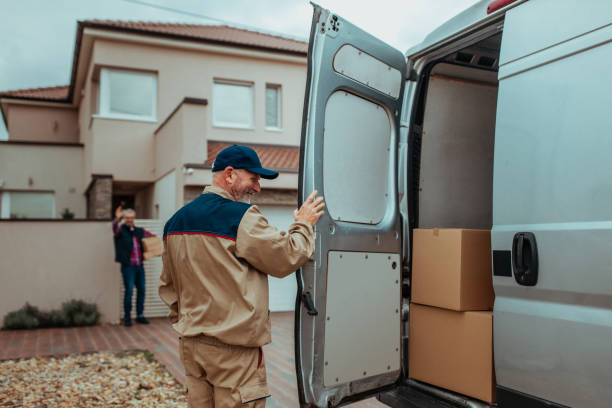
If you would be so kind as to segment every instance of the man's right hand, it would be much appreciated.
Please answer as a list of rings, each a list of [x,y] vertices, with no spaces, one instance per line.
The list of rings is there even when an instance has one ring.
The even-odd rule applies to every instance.
[[[119,205],[115,211],[115,220],[119,221],[122,217],[123,211],[123,209],[121,205]]]
[[[323,208],[326,207],[322,197],[315,198],[318,192],[315,189],[308,197],[300,208],[294,211],[294,217],[295,221],[302,221],[308,223],[314,227],[318,220],[324,213]]]

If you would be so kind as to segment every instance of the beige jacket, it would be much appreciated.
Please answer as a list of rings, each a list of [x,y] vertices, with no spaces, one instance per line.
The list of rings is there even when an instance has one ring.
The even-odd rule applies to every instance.
[[[303,222],[294,222],[286,233],[270,225],[257,207],[234,201],[231,195],[219,187],[208,186],[198,198],[181,209],[169,220],[164,229],[163,269],[159,284],[159,296],[170,308],[169,317],[175,330],[183,336],[195,336],[201,334],[214,337],[227,344],[255,347],[271,342],[270,320],[268,306],[268,275],[281,278],[290,274],[306,263],[314,251],[313,227]]]

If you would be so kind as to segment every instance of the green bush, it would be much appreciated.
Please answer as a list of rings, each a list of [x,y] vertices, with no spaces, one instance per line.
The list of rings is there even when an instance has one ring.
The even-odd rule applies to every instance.
[[[50,312],[51,327],[65,327],[70,325],[70,319],[68,315],[62,310],[54,310]]]
[[[4,324],[3,329],[27,329],[53,327],[86,326],[96,324],[100,316],[96,305],[85,302],[81,300],[71,300],[63,303],[61,310],[53,310],[49,312],[41,311],[38,308],[27,303],[20,309],[16,311],[8,313],[4,318]]]
[[[62,310],[67,316],[71,324],[75,326],[82,326],[95,325],[99,319],[100,315],[95,304],[89,304],[81,300],[72,300],[62,304]]]
[[[39,321],[35,315],[32,312],[33,307],[27,303],[23,307],[17,311],[9,312],[4,318],[4,329],[31,329],[39,327]]]

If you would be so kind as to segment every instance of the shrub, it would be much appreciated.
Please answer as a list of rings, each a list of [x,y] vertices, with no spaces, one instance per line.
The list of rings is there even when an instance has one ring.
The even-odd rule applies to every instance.
[[[62,310],[54,310],[50,312],[51,326],[52,327],[65,327],[70,325],[70,319],[68,315]]]
[[[71,325],[80,326],[96,325],[100,315],[95,304],[89,304],[81,300],[72,300],[62,304],[62,311],[65,313],[69,320]]]
[[[74,219],[74,213],[69,210],[69,208],[65,208],[61,215],[63,219],[69,219],[67,220]]]
[[[30,329],[39,327],[39,320],[32,313],[32,306],[27,303],[21,309],[8,313],[4,318],[4,329]]]
[[[71,300],[63,303],[61,310],[53,310],[50,312],[40,311],[38,308],[27,303],[20,309],[16,311],[8,313],[4,318],[4,324],[3,329],[28,329],[50,327],[57,327],[80,326],[95,325],[99,319],[100,315],[95,304],[87,303],[81,300]]]

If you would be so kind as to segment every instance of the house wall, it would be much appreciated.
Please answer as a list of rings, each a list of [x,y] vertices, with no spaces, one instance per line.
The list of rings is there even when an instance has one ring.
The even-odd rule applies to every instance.
[[[262,189],[284,189],[295,190],[297,187],[298,177],[298,173],[287,173],[281,172],[277,178],[272,180],[260,179],[260,185]],[[212,184],[212,169],[194,169],[193,173],[184,176],[184,186],[203,186]]]
[[[183,123],[183,143],[180,164],[189,163],[203,163],[207,157],[207,145],[206,140],[209,138],[207,133],[206,124],[210,117],[210,110],[208,106],[186,103],[181,105],[180,110],[182,114],[181,119]]]
[[[84,145],[83,162],[81,169],[83,176],[83,183],[82,188],[84,192],[87,187],[91,179],[93,159],[93,140],[92,127],[93,123],[92,112],[92,97],[94,94],[94,85],[91,79],[93,68],[90,67],[82,92],[79,104],[78,116],[79,128],[79,141]]]
[[[87,155],[85,167],[89,173],[112,173],[116,181],[155,181],[158,171],[155,165],[154,131],[168,116],[186,96],[207,99],[209,103],[205,117],[187,124],[198,131],[185,132],[192,137],[200,138],[205,134],[207,140],[230,141],[240,143],[257,143],[299,146],[303,98],[306,76],[306,59],[300,63],[241,56],[233,56],[208,52],[96,39],[94,43],[90,71],[82,100],[80,120],[83,130],[91,123],[91,137],[92,155]],[[157,122],[148,122],[90,117],[95,113],[91,101],[96,99],[91,93],[96,91],[94,80],[97,70],[103,67],[122,68],[157,72],[158,77],[157,108]],[[211,95],[214,78],[254,82],[254,129],[235,129],[212,126],[212,116],[208,111],[215,105]],[[265,129],[265,83],[281,84],[282,121],[283,130],[275,131]],[[202,139],[192,140],[185,140],[185,146],[197,146]],[[189,153],[198,152],[197,159],[201,157],[197,149],[185,149]],[[187,110],[198,109],[197,105],[183,108]]]
[[[171,170],[181,168],[183,163],[202,163],[206,160],[207,153],[205,133],[204,129],[206,117],[206,107],[202,105],[183,103],[162,127],[157,130],[154,135],[155,153],[155,178],[158,179]]]
[[[60,308],[63,302],[72,299],[80,299],[97,304],[102,315],[101,320],[107,322],[118,322],[120,314],[120,277],[119,264],[114,262],[114,250],[110,222],[90,221],[23,221],[0,221],[0,279],[2,283],[2,296],[0,296],[0,320],[9,312],[18,309],[27,302],[44,309]],[[34,255],[31,248],[35,248]]]
[[[0,146],[0,178],[4,181],[3,190],[35,191],[53,191],[55,196],[55,205],[57,218],[67,208],[74,213],[76,218],[86,218],[86,198],[81,187],[83,183],[83,175],[81,171],[83,159],[83,148],[78,146],[60,146],[28,144],[13,144],[9,142],[2,142]]]
[[[7,116],[9,136],[9,140],[14,141],[34,141],[68,143],[79,143],[78,114],[76,108],[59,108],[48,106],[36,106],[17,104],[9,104]]]
[[[153,218],[164,220],[169,219],[174,213],[177,207],[176,202],[177,199],[176,194],[176,175],[174,170],[155,183],[153,197],[153,207],[154,205]]]
[[[164,125],[163,127],[156,132],[154,136],[155,150],[155,178],[158,179],[168,172],[177,168],[180,164],[183,147],[183,110],[181,107]]]
[[[126,181],[145,182],[154,180],[154,145],[153,132],[157,126],[155,123],[142,122],[100,118],[96,118],[92,121],[91,142],[91,174],[112,174],[115,181]]]

